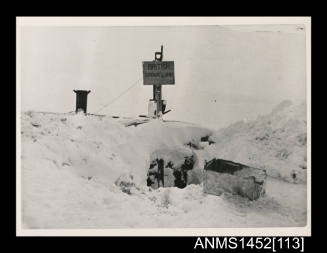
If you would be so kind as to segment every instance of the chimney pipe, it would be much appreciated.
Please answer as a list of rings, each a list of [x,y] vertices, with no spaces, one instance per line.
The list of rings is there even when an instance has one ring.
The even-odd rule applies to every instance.
[[[73,90],[76,94],[76,107],[75,111],[76,113],[81,110],[86,114],[87,112],[87,95],[92,91],[88,90]]]

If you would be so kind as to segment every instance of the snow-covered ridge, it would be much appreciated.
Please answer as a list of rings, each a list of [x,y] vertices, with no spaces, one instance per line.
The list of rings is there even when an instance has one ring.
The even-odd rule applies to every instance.
[[[211,138],[217,143],[207,148],[208,153],[221,158],[231,160],[249,165],[254,167],[266,169],[269,175],[277,178],[281,178],[290,182],[305,182],[307,170],[307,132],[306,103],[293,103],[290,101],[284,101],[276,106],[269,115],[260,116],[255,120],[246,122],[242,121],[237,122],[226,128],[218,130]]]
[[[86,177],[90,177],[97,176],[107,182],[114,182],[122,173],[132,173],[139,184],[145,184],[147,171],[149,166],[152,153],[158,149],[175,150],[180,150],[186,154],[193,151],[185,144],[189,142],[199,142],[201,137],[213,134],[210,130],[182,123],[174,122],[164,122],[155,120],[136,126],[125,127],[127,119],[115,119],[107,117],[78,114],[53,114],[30,112],[22,113],[22,140],[23,168],[35,163],[43,161],[54,164],[59,168],[65,168],[71,170],[80,175]],[[174,162],[182,162],[183,160]]]

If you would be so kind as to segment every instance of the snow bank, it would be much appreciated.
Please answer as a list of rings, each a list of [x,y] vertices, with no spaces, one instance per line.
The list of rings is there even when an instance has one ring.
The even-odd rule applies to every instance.
[[[68,169],[81,176],[88,177],[98,176],[101,180],[112,183],[121,175],[125,173],[133,173],[136,183],[145,185],[147,170],[153,156],[165,154],[173,158],[176,164],[182,162],[184,158],[180,155],[193,153],[191,149],[185,145],[188,141],[199,142],[202,136],[210,134],[209,130],[193,126],[186,126],[182,123],[170,122],[155,120],[143,125],[127,127],[119,120],[108,117],[102,117],[80,114],[53,114],[29,112],[22,115],[22,149],[23,159],[22,163],[31,165],[43,161],[49,161],[56,165],[58,169]]]
[[[270,114],[263,116],[259,116],[256,120],[247,122],[241,121],[218,131],[210,138],[217,143],[208,147],[202,152],[203,158],[209,160],[213,157],[239,162],[250,166],[267,170],[268,175],[291,182],[306,182],[306,171],[307,165],[306,157],[307,147],[306,142],[307,134],[306,129],[307,125],[306,118],[306,103],[295,104],[289,101],[284,101],[275,108]]]

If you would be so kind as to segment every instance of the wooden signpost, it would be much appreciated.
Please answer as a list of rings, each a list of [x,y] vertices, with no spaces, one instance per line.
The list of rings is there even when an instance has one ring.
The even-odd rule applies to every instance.
[[[157,103],[156,118],[160,118],[163,112],[162,111],[162,85],[175,85],[174,66],[174,61],[162,61],[163,57],[163,46],[161,46],[161,52],[155,52],[155,61],[143,61],[143,85],[153,85],[153,100]]]

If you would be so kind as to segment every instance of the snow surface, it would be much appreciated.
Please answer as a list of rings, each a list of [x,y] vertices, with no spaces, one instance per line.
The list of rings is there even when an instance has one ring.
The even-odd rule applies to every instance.
[[[217,132],[188,123],[151,120],[147,123],[126,127],[126,123],[138,119],[114,119],[108,116],[100,116],[77,114],[65,114],[26,112],[21,115],[22,153],[22,219],[24,228],[114,228],[181,227],[245,227],[304,226],[306,222],[306,183],[294,184],[270,177],[267,181],[266,195],[255,202],[244,198],[226,193],[220,196],[208,195],[204,194],[201,179],[204,160],[213,155],[223,155],[219,158],[236,158],[237,162],[246,162],[257,165],[262,161],[272,176],[274,169],[288,180],[289,169],[284,163],[297,166],[303,154],[303,147],[294,143],[303,129],[302,123],[303,111],[288,103],[278,108],[270,115],[259,117],[256,122],[239,123]],[[197,160],[191,176],[192,184],[183,189],[174,187],[154,189],[146,187],[146,175],[152,158],[164,154],[176,164],[182,163],[184,154],[195,154]],[[203,149],[192,149],[185,144],[190,142],[198,145],[201,138],[210,134],[217,144],[205,145]],[[262,137],[267,132],[273,136],[283,136],[282,140],[273,140],[264,145],[265,140],[250,139],[255,136]],[[292,154],[280,162],[280,157],[272,155],[282,146]],[[129,194],[123,191],[117,181],[127,179],[131,181]],[[249,153],[258,155],[252,160],[241,159]],[[283,132],[272,133],[277,129],[285,129]],[[288,170],[283,175],[282,170]]]

